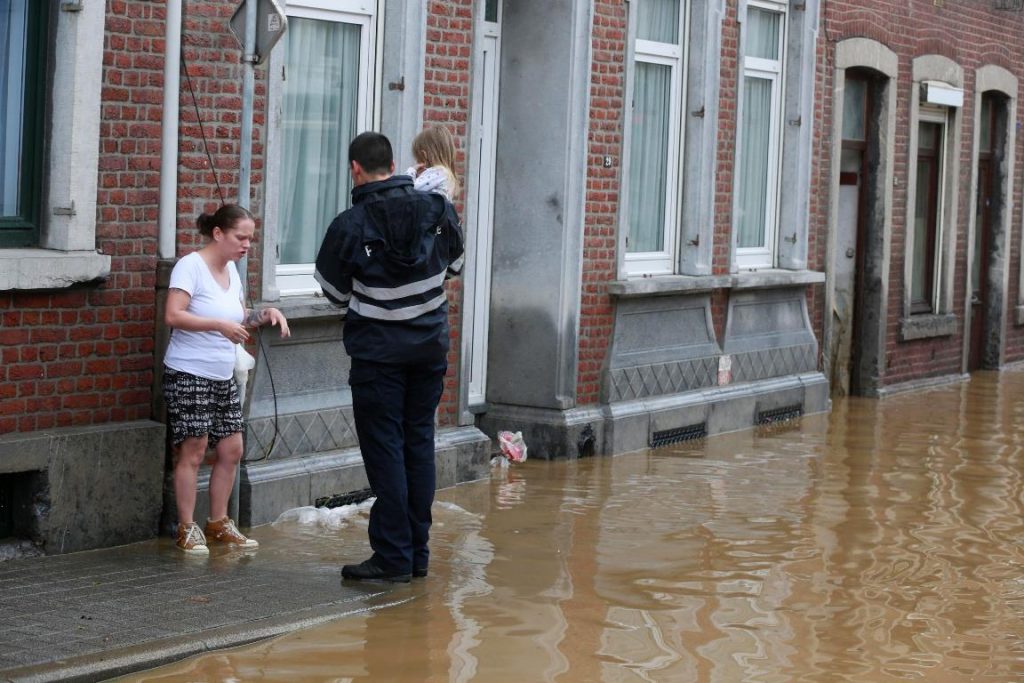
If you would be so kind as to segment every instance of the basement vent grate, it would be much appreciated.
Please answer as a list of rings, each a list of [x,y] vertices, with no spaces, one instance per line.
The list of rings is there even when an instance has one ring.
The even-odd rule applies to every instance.
[[[348,493],[322,497],[315,500],[315,507],[337,508],[346,505],[358,504],[374,496],[370,488],[359,489]]]
[[[707,436],[706,422],[690,425],[678,428],[653,432],[650,437],[649,445],[653,448],[669,445],[682,442],[695,440],[703,438]]]
[[[800,418],[802,415],[802,406],[798,404],[758,412],[756,423],[758,425],[768,425],[786,422]]]

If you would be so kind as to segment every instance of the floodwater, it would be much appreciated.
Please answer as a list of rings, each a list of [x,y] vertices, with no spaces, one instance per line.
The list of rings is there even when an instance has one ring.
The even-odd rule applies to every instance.
[[[527,461],[485,481],[439,492],[430,578],[394,589],[389,597],[402,603],[247,647],[205,655],[130,679],[144,681],[554,681],[777,682],[806,681],[1024,681],[1024,459],[1018,426],[1024,424],[1024,372],[978,373],[966,384],[886,398],[838,400],[830,415],[653,451],[570,462]],[[277,527],[280,540],[302,538],[305,552],[346,553],[351,561],[366,554],[365,524],[353,523],[340,530],[307,534]]]

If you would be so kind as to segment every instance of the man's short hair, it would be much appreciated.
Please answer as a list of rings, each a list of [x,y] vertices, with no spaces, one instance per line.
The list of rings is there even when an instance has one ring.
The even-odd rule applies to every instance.
[[[390,173],[393,162],[393,153],[391,143],[385,135],[377,132],[367,131],[356,136],[349,145],[349,162],[357,161],[366,173],[373,174]]]

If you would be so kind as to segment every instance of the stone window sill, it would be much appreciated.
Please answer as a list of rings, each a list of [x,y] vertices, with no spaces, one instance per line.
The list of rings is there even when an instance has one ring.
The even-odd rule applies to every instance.
[[[94,251],[64,251],[25,248],[27,249],[0,249],[0,291],[15,290],[40,290],[61,289],[82,283],[105,279],[110,273],[111,257]]]
[[[276,301],[260,302],[256,307],[271,306],[278,308],[289,321],[298,320],[339,319],[341,315],[339,308],[323,296],[285,296]]]
[[[804,270],[763,269],[761,270],[741,272],[732,276],[732,288],[737,289],[765,289],[806,285],[824,283],[826,278],[823,272]]]
[[[618,298],[644,297],[705,292],[730,286],[732,276],[726,275],[689,276],[683,275],[661,275],[612,281],[608,283],[608,292],[610,296]]]
[[[927,315],[918,315],[902,318],[900,322],[900,341],[908,341],[930,338],[950,336],[956,333],[958,322],[957,316],[951,314],[931,314]]]
[[[699,293],[720,289],[762,289],[799,286],[825,282],[825,273],[803,270],[795,271],[779,269],[771,269],[726,275],[693,276],[679,275],[655,276],[612,281],[608,283],[608,292],[610,296],[618,298],[629,298]]]

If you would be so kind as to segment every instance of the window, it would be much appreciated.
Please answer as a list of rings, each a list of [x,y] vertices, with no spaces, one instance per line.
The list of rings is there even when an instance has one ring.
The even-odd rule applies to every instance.
[[[627,275],[673,273],[676,256],[676,238],[681,220],[681,115],[686,84],[685,43],[688,4],[678,0],[644,0],[638,4],[631,120],[630,159],[628,182],[628,230],[626,242],[625,271]]]
[[[0,83],[0,247],[34,246],[38,243],[43,159],[43,132],[45,36],[46,27],[45,12],[48,3],[25,0],[0,0]]]
[[[932,313],[938,310],[936,297],[940,289],[938,281],[942,270],[941,257],[942,251],[939,247],[942,243],[942,219],[941,214],[946,132],[946,119],[945,110],[940,108],[933,109],[922,106],[918,123],[917,178],[914,205],[912,269],[911,274],[911,313]]]
[[[289,25],[281,50],[284,56],[281,110],[279,194],[278,199],[277,287],[283,294],[308,294],[320,291],[313,279],[313,263],[326,229],[335,216],[350,205],[351,178],[348,169],[348,144],[356,134],[373,127],[374,83],[376,79],[376,16],[361,9],[368,3],[345,0],[301,0],[288,3]]]
[[[781,172],[780,149],[784,74],[783,76],[786,16],[784,3],[750,1],[744,27],[742,102],[738,120],[738,144],[735,191],[737,195],[735,220],[737,265],[742,269],[769,268],[775,266],[775,245],[778,229],[780,176]]]

